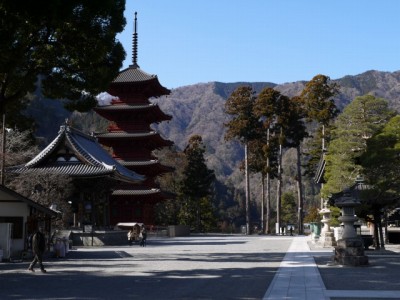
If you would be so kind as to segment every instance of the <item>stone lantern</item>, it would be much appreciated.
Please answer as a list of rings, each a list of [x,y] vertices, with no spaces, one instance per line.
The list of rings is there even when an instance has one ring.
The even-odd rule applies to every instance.
[[[336,246],[336,242],[335,239],[334,234],[331,230],[329,225],[331,213],[330,209],[328,207],[327,201],[324,201],[324,206],[319,212],[319,214],[323,216],[322,217],[321,223],[323,223],[323,227],[321,231],[319,242],[323,247],[325,247]]]
[[[342,237],[337,242],[337,246],[335,247],[334,262],[343,265],[351,265],[353,266],[368,265],[368,256],[364,255],[364,246],[361,237],[357,236],[354,224],[358,219],[355,215],[355,207],[361,204],[354,196],[353,198],[351,191],[347,189],[344,191],[342,196],[336,199],[335,205],[341,209],[342,216],[338,218],[344,225]]]

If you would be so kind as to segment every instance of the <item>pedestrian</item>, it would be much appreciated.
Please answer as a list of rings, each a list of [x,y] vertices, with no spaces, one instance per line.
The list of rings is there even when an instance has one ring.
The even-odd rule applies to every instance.
[[[128,240],[128,243],[131,247],[133,240],[134,236],[133,229],[130,229],[128,232],[127,236]]]
[[[34,257],[34,258],[29,267],[28,270],[32,272],[35,272],[34,268],[37,262],[38,263],[39,263],[40,268],[43,273],[46,273],[46,271],[43,264],[43,255],[45,251],[46,247],[46,243],[44,234],[42,233],[40,229],[38,229],[34,234],[32,238],[32,249]]]
[[[291,225],[290,230],[290,236],[293,236],[293,227]]]
[[[144,225],[143,224],[141,229],[140,236],[141,240],[140,242],[140,246],[145,247],[146,245],[147,233]]]

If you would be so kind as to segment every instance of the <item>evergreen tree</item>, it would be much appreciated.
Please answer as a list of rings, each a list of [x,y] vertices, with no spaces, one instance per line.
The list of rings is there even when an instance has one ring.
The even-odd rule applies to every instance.
[[[303,109],[307,122],[312,123],[317,123],[319,127],[314,135],[315,140],[309,144],[308,155],[309,159],[306,168],[306,173],[314,177],[317,166],[326,147],[326,144],[329,140],[329,126],[339,112],[334,102],[334,98],[338,93],[339,89],[338,85],[330,81],[330,78],[320,74],[315,76],[307,83],[300,96],[300,100],[302,101]]]
[[[204,157],[205,149],[201,136],[195,135],[190,137],[189,142],[184,151],[187,159],[187,164],[183,172],[183,179],[181,183],[180,194],[180,198],[182,203],[179,215],[183,224],[189,225],[195,227],[198,232],[212,227],[211,223],[215,222],[213,208],[211,203],[212,189],[212,185],[215,179],[214,172],[207,167]]]
[[[322,190],[322,192],[325,196],[340,192],[347,187],[353,185],[358,175],[362,174],[362,166],[360,160],[361,155],[367,150],[367,140],[380,131],[389,119],[394,116],[394,111],[389,109],[387,101],[381,98],[377,98],[371,95],[364,95],[366,96],[357,97],[349,104],[339,116],[336,121],[334,130],[332,132],[332,139],[329,145],[328,151],[326,158],[325,180],[327,181]]]
[[[296,149],[296,174],[295,178],[297,183],[297,201],[298,205],[297,210],[297,219],[299,234],[303,234],[303,215],[304,209],[303,186],[302,181],[301,158],[301,144],[308,135],[304,121],[306,114],[302,105],[302,98],[294,96],[290,99],[290,103],[289,110],[286,114],[286,118],[287,120],[285,125],[286,145],[289,147]]]
[[[174,171],[166,173],[161,176],[157,177],[157,182],[164,193],[168,193],[171,195],[171,199],[157,203],[156,208],[156,219],[158,224],[165,226],[179,224],[180,222],[178,217],[180,209],[180,201],[177,201],[176,197],[180,192],[181,183],[183,179],[183,172],[187,165],[187,158],[184,153],[174,148],[162,148],[164,149],[157,150],[155,156],[158,157],[162,165],[168,166],[174,169]]]
[[[289,192],[287,192],[282,194],[282,219],[283,225],[289,225],[289,224],[293,225],[295,222],[297,216],[296,215],[297,211],[296,198],[294,194]]]
[[[361,156],[361,163],[363,167],[363,175],[368,184],[374,187],[374,189],[378,190],[380,195],[385,194],[391,194],[390,198],[394,198],[400,196],[400,115],[397,115],[390,119],[383,129],[371,138],[367,140],[367,149]]]
[[[260,139],[249,142],[249,168],[251,172],[257,173],[261,173],[261,229],[263,233],[270,233],[271,209],[271,194],[270,185],[271,180],[277,177],[277,149],[276,140],[271,140],[269,129],[267,129],[263,131],[262,130]]]
[[[253,110],[256,117],[262,120],[263,127],[270,130],[268,131],[272,133],[273,138],[277,140],[278,149],[277,152],[277,180],[276,215],[276,222],[280,229],[282,183],[282,158],[283,148],[294,137],[293,130],[290,122],[296,122],[297,118],[294,115],[294,109],[293,102],[291,102],[290,98],[271,88],[265,88],[258,96]],[[286,139],[286,135],[288,135],[288,139]]]
[[[0,7],[0,115],[17,103],[22,103],[24,97],[39,88],[46,97],[57,99],[63,99],[64,104],[71,109],[86,110],[95,105],[94,96],[105,89],[118,73],[125,55],[122,45],[116,38],[116,34],[122,31],[125,25],[125,19],[123,15],[125,4],[125,0],[105,1],[48,1],[44,0],[19,2],[21,1],[2,0]]]
[[[232,116],[232,119],[224,125],[227,127],[225,138],[226,140],[237,139],[244,145],[245,151],[245,163],[246,199],[246,233],[250,235],[250,186],[249,181],[248,158],[248,150],[249,142],[258,138],[259,136],[260,122],[253,112],[253,108],[256,98],[251,87],[242,86],[237,88],[230,96],[227,100],[225,104],[226,113]]]
[[[361,207],[357,210],[357,215],[375,224],[375,241],[381,240],[380,244],[376,242],[375,245],[378,249],[381,244],[384,248],[384,241],[382,231],[382,224],[381,215],[383,210],[389,207],[393,206],[397,207],[400,199],[400,163],[399,159],[400,155],[400,116],[398,115],[389,120],[389,121],[382,130],[367,140],[367,149],[361,156],[361,161],[363,175],[368,187],[367,190],[363,191],[360,196],[362,203]],[[378,240],[378,229],[380,237]]]

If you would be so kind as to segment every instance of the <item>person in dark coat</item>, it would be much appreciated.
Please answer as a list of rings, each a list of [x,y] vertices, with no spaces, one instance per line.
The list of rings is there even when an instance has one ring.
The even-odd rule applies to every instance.
[[[141,229],[140,236],[141,240],[140,242],[140,246],[145,247],[146,245],[147,233],[144,225],[143,224]]]
[[[34,234],[32,238],[32,249],[34,256],[34,258],[30,265],[28,269],[30,271],[35,272],[34,268],[37,262],[38,263],[39,263],[40,268],[43,273],[47,272],[46,271],[43,264],[42,259],[43,261],[43,255],[45,251],[46,247],[46,243],[44,234],[39,230],[37,230]]]

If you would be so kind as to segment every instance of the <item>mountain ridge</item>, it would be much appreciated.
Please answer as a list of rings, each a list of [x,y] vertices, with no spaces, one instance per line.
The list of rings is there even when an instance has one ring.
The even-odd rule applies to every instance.
[[[224,123],[228,120],[224,110],[225,101],[238,86],[249,85],[258,93],[265,87],[272,87],[290,97],[297,95],[301,92],[307,81],[297,81],[283,84],[276,84],[268,82],[239,82],[231,83],[213,82],[197,84],[173,89],[170,95],[151,100],[158,104],[165,113],[172,115],[172,120],[155,126],[162,134],[166,138],[173,141],[179,149],[183,150],[189,138],[193,134],[200,134],[207,148],[206,157],[209,167],[214,169],[217,175],[228,178],[243,158],[243,148],[234,142],[225,142],[224,137],[225,130]],[[387,99],[390,106],[400,112],[400,71],[392,72],[382,72],[374,70],[370,70],[355,76],[350,75],[332,81],[338,83],[340,87],[340,91],[335,100],[337,107],[341,110],[356,97],[369,93],[375,96]]]
[[[249,85],[258,93],[265,87],[272,87],[290,97],[299,94],[304,87],[307,81],[300,81],[277,84],[269,82],[243,82],[225,83],[216,81],[214,82],[202,83],[180,87],[172,89],[170,95],[152,99],[151,102],[157,103],[164,112],[172,116],[172,120],[152,125],[154,129],[158,130],[164,138],[173,141],[180,150],[184,149],[190,137],[195,134],[201,135],[206,146],[206,160],[210,168],[214,170],[217,176],[225,181],[238,172],[238,167],[244,156],[243,147],[236,142],[231,141],[227,142],[224,138],[225,130],[224,124],[229,120],[224,111],[225,101],[236,88],[242,85]],[[390,72],[384,72],[372,70],[356,75],[349,75],[331,81],[338,83],[340,87],[340,92],[335,99],[336,105],[341,110],[356,97],[369,93],[388,100],[390,107],[400,112],[400,71]],[[62,110],[61,105],[54,105],[54,101],[47,106],[46,101],[53,101],[41,98],[37,100],[40,104],[32,105],[31,114],[38,124],[38,135],[43,136],[49,141],[57,134],[59,128],[71,114]],[[76,122],[82,128],[77,128],[89,133],[95,130],[95,118],[91,117],[82,118],[81,124]]]

